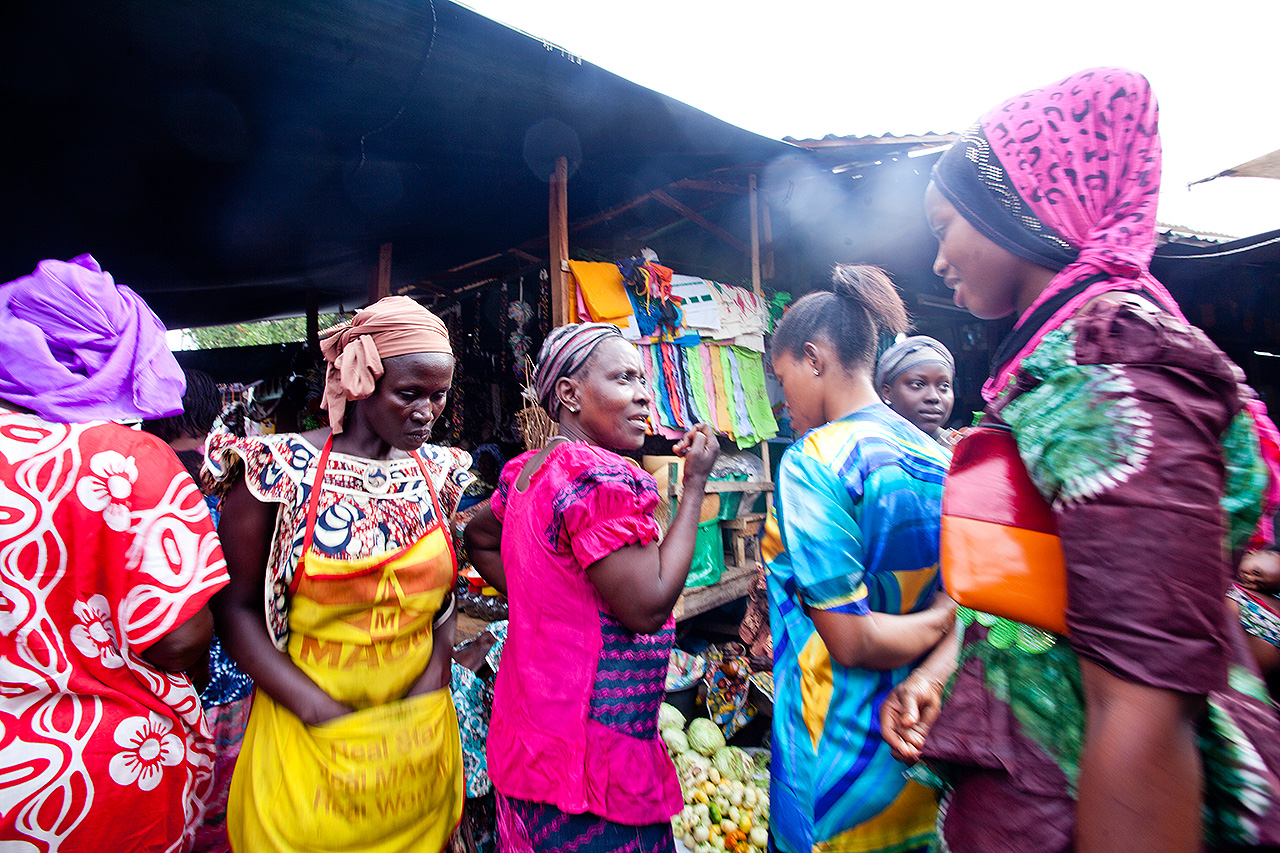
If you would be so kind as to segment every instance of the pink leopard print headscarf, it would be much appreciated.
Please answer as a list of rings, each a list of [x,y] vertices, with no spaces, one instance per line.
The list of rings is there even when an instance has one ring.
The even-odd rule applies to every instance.
[[[990,146],[1018,194],[1034,215],[1079,252],[1076,260],[1060,272],[1021,317],[1024,322],[1040,304],[1085,277],[1099,272],[1108,276],[1067,302],[984,387],[984,397],[991,401],[1009,384],[1017,367],[1047,333],[1059,327],[1083,305],[1106,290],[1143,287],[1177,317],[1185,319],[1173,298],[1148,270],[1156,242],[1156,215],[1161,173],[1161,147],[1158,129],[1158,105],[1148,82],[1141,74],[1121,69],[1093,68],[1009,99],[981,117],[980,124]]]
[[[1144,75],[1122,69],[1092,68],[1010,99],[980,117],[979,123],[989,145],[1014,189],[1035,217],[1079,252],[1075,261],[1062,269],[1020,317],[1019,326],[1042,304],[1082,279],[1100,272],[1107,276],[1063,304],[983,386],[983,398],[992,403],[1011,382],[1020,364],[1050,331],[1057,329],[1089,301],[1109,290],[1142,288],[1159,300],[1163,308],[1186,323],[1186,318],[1167,289],[1150,274],[1149,265],[1156,243],[1156,216],[1161,174],[1161,150],[1156,99]],[[1251,394],[1247,403],[1271,477],[1261,535],[1271,542],[1270,515],[1280,502],[1280,436],[1260,400]]]

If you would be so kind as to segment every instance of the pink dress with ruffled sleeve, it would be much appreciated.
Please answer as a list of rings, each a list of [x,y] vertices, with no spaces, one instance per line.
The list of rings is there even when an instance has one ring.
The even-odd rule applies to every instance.
[[[503,527],[502,550],[510,603],[509,631],[497,679],[488,748],[489,771],[495,788],[504,797],[548,805],[571,815],[591,814],[615,823],[638,826],[665,822],[684,805],[674,767],[658,734],[657,719],[674,632],[674,619],[653,635],[633,635],[619,623],[588,578],[586,567],[624,546],[656,542],[660,534],[653,515],[659,496],[652,476],[617,454],[583,443],[565,443],[554,447],[525,490],[516,491],[515,480],[532,454],[525,453],[506,464],[491,505]]]

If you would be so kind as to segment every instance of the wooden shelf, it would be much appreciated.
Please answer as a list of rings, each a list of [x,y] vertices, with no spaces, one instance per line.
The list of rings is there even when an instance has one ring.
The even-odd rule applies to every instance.
[[[753,564],[740,566],[727,565],[718,583],[704,587],[687,588],[677,601],[673,613],[677,621],[682,621],[711,610],[747,595],[749,588],[757,567]]]

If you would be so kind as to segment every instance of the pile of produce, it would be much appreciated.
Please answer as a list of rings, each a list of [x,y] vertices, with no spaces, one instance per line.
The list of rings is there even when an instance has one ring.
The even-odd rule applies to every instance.
[[[684,808],[672,821],[674,835],[690,853],[763,853],[767,849],[769,804],[767,753],[761,753],[759,766],[743,749],[727,745],[719,728],[710,719],[696,718],[685,728],[685,720],[678,710],[664,703],[659,712],[660,733],[676,766],[685,803]]]

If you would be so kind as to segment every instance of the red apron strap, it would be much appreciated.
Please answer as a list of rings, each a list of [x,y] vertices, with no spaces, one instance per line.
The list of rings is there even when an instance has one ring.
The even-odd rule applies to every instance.
[[[452,531],[450,531],[431,477],[418,451],[414,451],[412,454],[424,477],[431,495],[435,512],[437,525],[443,529],[447,548],[453,567],[453,580],[456,585],[458,571],[457,556],[453,546],[453,538]],[[428,528],[423,535],[428,534],[432,528]]]
[[[304,561],[311,548],[324,472],[327,465],[327,461],[331,448],[333,438],[330,432],[321,452],[312,484],[306,513],[303,549],[295,573],[295,580],[301,576]]]

